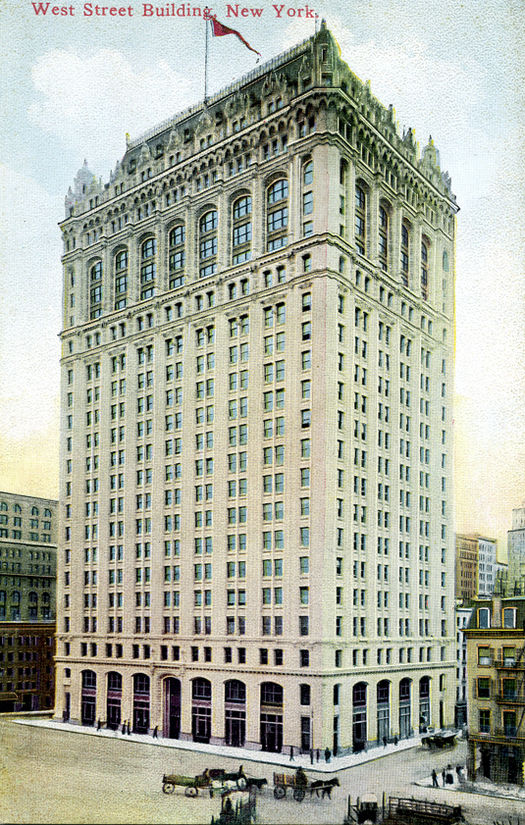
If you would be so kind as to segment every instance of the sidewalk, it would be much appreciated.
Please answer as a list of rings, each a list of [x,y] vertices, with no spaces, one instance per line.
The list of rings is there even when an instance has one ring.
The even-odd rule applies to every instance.
[[[497,784],[492,782],[484,777],[472,782],[465,780],[460,782],[458,780],[454,765],[450,773],[453,775],[453,783],[442,786],[442,778],[441,771],[438,775],[439,788],[451,792],[469,793],[486,796],[511,799],[525,802],[525,787],[508,784]],[[415,782],[414,784],[421,787],[433,787],[432,776]],[[434,786],[434,791],[439,789]]]
[[[244,762],[262,763],[294,769],[300,765],[311,771],[332,774],[337,771],[349,768],[418,746],[421,742],[420,736],[402,740],[396,745],[392,743],[357,753],[334,757],[327,763],[322,752],[320,762],[310,763],[310,755],[298,754],[291,760],[287,754],[273,753],[220,745],[212,745],[190,741],[155,738],[150,735],[134,734],[123,734],[119,731],[111,731],[103,729],[97,732],[96,728],[66,723],[51,719],[21,717],[12,720],[18,724],[42,727],[64,732],[95,736],[101,738],[117,738],[132,742],[167,748],[206,753],[218,757],[229,757]]]

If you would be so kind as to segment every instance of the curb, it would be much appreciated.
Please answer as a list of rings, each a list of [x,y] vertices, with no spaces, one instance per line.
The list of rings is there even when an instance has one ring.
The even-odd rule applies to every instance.
[[[237,759],[242,762],[263,763],[293,770],[300,765],[308,771],[321,774],[332,774],[345,770],[419,746],[421,742],[420,737],[400,741],[397,745],[388,745],[384,747],[378,747],[363,753],[335,757],[328,763],[315,761],[312,765],[308,755],[300,754],[290,761],[289,755],[206,744],[183,740],[168,740],[161,738],[154,738],[150,735],[130,734],[123,734],[119,731],[97,730],[91,727],[69,724],[57,720],[20,717],[13,719],[13,723],[55,730],[55,731],[114,739],[145,745],[208,754],[217,757]]]

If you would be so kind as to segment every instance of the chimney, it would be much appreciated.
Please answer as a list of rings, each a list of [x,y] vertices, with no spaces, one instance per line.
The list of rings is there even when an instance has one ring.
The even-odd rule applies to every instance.
[[[494,597],[492,603],[493,607],[492,626],[499,628],[502,626],[501,623],[502,618],[501,614],[502,608],[502,601],[501,597]]]

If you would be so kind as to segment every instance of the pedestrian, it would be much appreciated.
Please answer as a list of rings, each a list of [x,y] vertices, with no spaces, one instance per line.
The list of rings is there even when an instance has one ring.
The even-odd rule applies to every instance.
[[[97,724],[97,732],[99,732],[101,730],[102,726],[102,722],[99,717]]]
[[[447,776],[446,778],[447,784],[453,784],[452,766],[450,764],[448,765],[447,766]]]
[[[158,738],[158,726],[157,724],[154,728],[153,733],[153,738]]]
[[[387,744],[388,741],[386,736],[383,736],[383,739],[382,739],[384,747],[386,748]]]
[[[329,762],[331,757],[331,753],[330,748],[326,747],[324,754],[325,756],[325,762]]]
[[[290,745],[290,750],[289,755],[290,761],[293,761],[294,759],[294,749],[293,744],[291,747]]]
[[[443,768],[442,773],[442,780],[443,788],[446,784],[446,777],[447,771],[446,773],[446,768]]]
[[[131,728],[129,720],[128,719],[127,726],[127,735],[131,735]]]
[[[438,783],[438,779],[437,774],[435,769],[433,769],[432,772],[432,781],[433,787],[439,787]]]
[[[125,734],[126,732],[127,720],[126,720],[122,723],[122,727],[121,730],[122,734]]]
[[[320,751],[319,747],[316,751],[316,761],[319,762],[320,760]]]
[[[399,741],[397,736],[395,736],[393,742],[394,740],[394,745],[397,746],[398,742]]]
[[[458,778],[458,782],[463,782],[463,776],[462,772],[463,770],[463,766],[459,764],[456,767],[456,773]]]

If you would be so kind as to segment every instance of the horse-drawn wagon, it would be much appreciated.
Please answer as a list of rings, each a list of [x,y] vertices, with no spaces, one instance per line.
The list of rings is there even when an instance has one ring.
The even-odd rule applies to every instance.
[[[178,774],[164,774],[162,782],[163,782],[162,789],[165,794],[172,794],[176,787],[182,787],[186,796],[195,797],[199,794],[199,790],[208,789],[211,797],[215,789],[220,792],[233,789],[244,790],[247,786],[247,780],[242,770],[242,765],[241,768],[237,773],[229,773],[222,769],[205,769],[202,773],[192,777]]]
[[[315,794],[317,798],[328,796],[330,799],[332,789],[340,784],[337,778],[315,780],[310,782],[304,772],[300,769],[294,774],[274,773],[273,777],[274,791],[274,797],[277,799],[283,799],[286,795],[289,788],[292,793],[293,799],[300,802],[304,799],[307,791],[309,792],[311,797]]]

